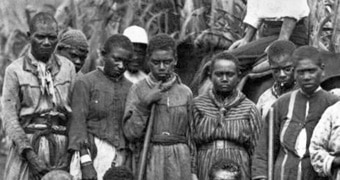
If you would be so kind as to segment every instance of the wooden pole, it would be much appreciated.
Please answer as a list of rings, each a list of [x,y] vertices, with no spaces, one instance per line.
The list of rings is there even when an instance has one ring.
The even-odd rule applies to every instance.
[[[149,119],[145,136],[144,140],[143,147],[140,157],[139,161],[138,170],[137,180],[143,180],[144,175],[146,167],[146,163],[148,150],[149,148],[152,131],[154,122],[154,116],[155,106],[153,103],[151,110],[150,118]]]
[[[269,112],[268,127],[268,180],[273,180],[274,159],[273,155],[274,145],[273,139],[274,133],[274,113],[273,108],[270,108]]]

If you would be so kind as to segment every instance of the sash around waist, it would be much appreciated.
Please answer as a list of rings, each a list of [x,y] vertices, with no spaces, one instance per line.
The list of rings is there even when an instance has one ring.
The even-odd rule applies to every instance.
[[[202,150],[217,149],[236,149],[245,150],[245,148],[244,147],[239,145],[239,144],[229,141],[225,140],[224,140],[215,140],[215,141],[208,143],[203,144],[200,146],[199,146],[198,150]]]
[[[187,138],[185,136],[175,135],[166,135],[163,134],[159,135],[153,135],[152,139],[151,137],[151,142],[155,144],[166,145],[171,145],[175,144],[184,143],[186,144],[187,142]]]

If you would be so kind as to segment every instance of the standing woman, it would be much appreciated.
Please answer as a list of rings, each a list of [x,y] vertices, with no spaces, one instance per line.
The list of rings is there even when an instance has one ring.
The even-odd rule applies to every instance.
[[[260,115],[254,103],[249,100],[236,88],[239,81],[239,61],[233,56],[227,53],[223,52],[213,57],[210,70],[210,77],[213,84],[212,88],[194,99],[193,109],[194,115],[194,132],[193,136],[197,149],[197,156],[198,176],[199,180],[204,180],[208,179],[208,171],[211,167],[213,163],[222,158],[227,158],[233,160],[240,166],[242,179],[250,179],[251,156],[253,152],[259,132],[260,126]]]

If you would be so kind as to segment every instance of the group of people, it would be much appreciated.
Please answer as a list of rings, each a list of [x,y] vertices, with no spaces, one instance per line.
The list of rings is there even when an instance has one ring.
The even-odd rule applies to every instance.
[[[30,48],[25,55],[14,61],[7,67],[4,80],[2,102],[2,119],[6,133],[12,142],[4,173],[6,180],[65,179],[69,178],[90,180],[95,179],[118,179],[131,180],[135,178],[150,180],[232,180],[269,179],[268,174],[272,174],[271,180],[299,180],[340,179],[339,173],[340,161],[338,127],[340,115],[337,110],[340,106],[339,97],[319,87],[325,70],[320,51],[310,46],[296,46],[304,44],[304,37],[299,36],[300,31],[296,31],[299,42],[288,41],[297,28],[302,27],[302,19],[309,12],[304,8],[293,8],[289,13],[295,14],[299,11],[297,16],[284,16],[278,36],[254,43],[265,44],[268,60],[275,83],[272,87],[263,93],[256,104],[247,98],[237,87],[241,78],[241,69],[251,61],[241,61],[238,57],[256,46],[249,44],[263,16],[271,14],[250,9],[246,20],[249,25],[245,38],[235,42],[230,49],[216,54],[210,59],[209,78],[212,84],[196,98],[174,71],[178,61],[176,41],[167,34],[158,34],[149,39],[144,29],[137,26],[128,27],[123,33],[110,36],[100,49],[103,65],[85,75],[81,70],[89,51],[89,46],[85,36],[81,31],[70,29],[58,36],[58,28],[56,20],[49,13],[38,13],[31,19],[29,27]],[[278,25],[271,21],[264,21],[269,27]],[[249,0],[249,5],[263,2]],[[149,73],[145,72],[144,64],[147,64]],[[145,141],[150,143],[148,147],[144,146]],[[272,154],[272,159],[268,159],[268,154]],[[273,13],[280,16],[282,12]],[[141,163],[144,157],[146,164]],[[150,129],[151,135],[146,137]],[[274,169],[271,173],[267,169]]]

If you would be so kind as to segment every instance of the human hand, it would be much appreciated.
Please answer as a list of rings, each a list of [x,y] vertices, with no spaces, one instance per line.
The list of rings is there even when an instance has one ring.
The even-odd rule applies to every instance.
[[[92,162],[89,162],[84,165],[81,165],[82,177],[83,180],[97,180],[97,173],[94,167]]]
[[[249,43],[249,41],[244,38],[240,39],[234,42],[228,49],[228,50],[232,50],[237,48],[240,47],[241,47]]]
[[[144,97],[142,101],[148,106],[149,106],[153,103],[154,103],[158,101],[162,98],[162,92],[164,91],[161,86],[161,82],[160,82],[156,84]]]
[[[198,180],[198,178],[196,174],[192,173],[192,177],[191,180]]]
[[[69,152],[67,152],[59,159],[55,168],[58,169],[62,170],[67,171],[69,170],[70,160],[71,162],[72,154]]]
[[[30,149],[26,151],[25,150],[24,155],[27,160],[30,172],[30,179],[41,179],[45,174],[49,172],[50,169],[49,169],[44,161],[40,158],[38,156],[33,150]]]

